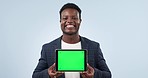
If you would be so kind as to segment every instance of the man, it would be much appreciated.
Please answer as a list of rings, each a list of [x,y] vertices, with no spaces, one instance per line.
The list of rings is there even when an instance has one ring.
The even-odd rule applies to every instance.
[[[32,78],[111,78],[111,73],[106,63],[102,53],[100,47],[99,43],[92,41],[86,38],[79,35],[79,28],[82,20],[81,19],[81,9],[75,4],[71,3],[67,3],[61,8],[59,14],[60,12],[60,19],[61,29],[63,33],[63,35],[55,40],[49,43],[43,45],[41,53],[41,57],[37,66],[33,73]],[[83,72],[64,72],[66,73],[60,72],[56,72],[55,69],[55,49],[87,49],[88,53],[88,58],[87,71]]]

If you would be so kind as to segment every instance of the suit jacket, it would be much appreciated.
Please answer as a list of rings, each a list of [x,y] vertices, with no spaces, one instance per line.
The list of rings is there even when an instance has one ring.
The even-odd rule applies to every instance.
[[[92,41],[84,37],[82,37],[80,36],[81,43],[82,49],[87,49],[88,53],[88,61],[89,65],[93,67],[95,71],[94,76],[94,78],[111,78],[111,73],[106,63],[102,53],[100,47],[99,43]],[[48,74],[48,68],[55,63],[55,49],[61,49],[61,38],[62,37],[58,38],[51,42],[43,45],[41,53],[41,59],[40,57],[39,62],[33,73],[32,78],[50,78],[50,76]],[[59,77],[57,78],[65,78],[64,74]]]

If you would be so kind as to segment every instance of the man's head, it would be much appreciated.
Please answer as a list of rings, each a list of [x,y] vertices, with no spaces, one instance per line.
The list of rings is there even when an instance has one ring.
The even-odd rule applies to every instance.
[[[81,10],[76,4],[70,3],[65,4],[62,8],[61,8],[59,12],[60,14],[60,18],[61,28],[63,32],[63,34],[68,35],[73,35],[78,34],[79,27],[81,22]]]

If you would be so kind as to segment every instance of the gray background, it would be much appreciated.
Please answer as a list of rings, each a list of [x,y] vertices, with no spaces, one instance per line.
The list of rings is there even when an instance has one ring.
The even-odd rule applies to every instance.
[[[60,29],[59,16],[58,12],[62,5],[68,2],[73,2],[77,4],[82,10],[82,22],[80,30],[80,34],[91,39],[100,43],[104,56],[109,67],[112,72],[114,78],[148,78],[147,72],[148,70],[148,61],[147,63],[148,57],[148,27],[148,0],[86,0],[45,0],[0,0],[0,78],[31,78],[32,73],[38,62],[40,55],[41,48],[43,44],[51,41],[60,36],[62,33]]]

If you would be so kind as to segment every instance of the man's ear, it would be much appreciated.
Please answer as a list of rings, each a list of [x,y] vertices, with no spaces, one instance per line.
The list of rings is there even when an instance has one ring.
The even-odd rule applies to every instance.
[[[80,24],[82,21],[82,19],[80,19]]]

